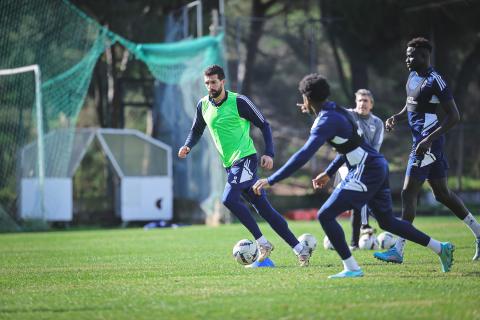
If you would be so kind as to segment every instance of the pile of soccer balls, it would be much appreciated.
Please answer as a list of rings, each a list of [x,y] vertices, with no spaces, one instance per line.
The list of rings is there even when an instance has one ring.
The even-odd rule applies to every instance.
[[[239,264],[244,265],[250,265],[256,261],[259,255],[259,251],[257,246],[255,242],[247,239],[242,239],[234,245],[232,254],[234,258]],[[316,249],[317,243],[317,239],[311,234],[306,233],[299,236],[298,240],[302,245],[309,248],[311,253]]]
[[[376,236],[372,233],[366,233],[362,235],[359,240],[359,248],[363,250],[372,250],[385,249],[389,249],[395,245],[396,239],[394,235],[388,232],[383,232]],[[328,237],[325,235],[323,245],[324,243],[324,249],[329,250],[334,250],[334,249]]]

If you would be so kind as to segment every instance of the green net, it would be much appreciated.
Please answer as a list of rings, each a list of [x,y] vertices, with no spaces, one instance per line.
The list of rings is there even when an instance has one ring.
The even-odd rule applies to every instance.
[[[157,80],[167,86],[175,86],[182,99],[161,98],[162,116],[166,125],[172,128],[170,135],[177,137],[169,142],[175,151],[180,145],[178,137],[184,139],[191,124],[196,102],[205,92],[202,81],[202,69],[213,63],[223,64],[223,35],[165,44],[135,44],[105,29],[65,0],[2,0],[0,4],[0,171],[0,205],[12,216],[21,211],[18,204],[21,196],[22,181],[28,179],[35,181],[38,205],[34,205],[30,217],[45,218],[43,192],[44,180],[59,177],[71,177],[72,157],[77,119],[84,102],[96,62],[108,46],[118,41],[132,52],[136,58],[144,61]],[[212,212],[214,204],[213,199],[218,196],[223,187],[223,176],[220,164],[211,143],[203,145],[183,166],[183,173],[192,180],[185,182],[184,195],[204,202],[206,211]],[[1,72],[32,65],[38,66],[41,76],[41,82],[36,81],[34,72]],[[35,84],[40,85],[41,91],[36,93]],[[41,94],[41,103],[34,102]],[[175,109],[177,113],[171,114],[170,109]],[[203,175],[194,173],[204,170]]]

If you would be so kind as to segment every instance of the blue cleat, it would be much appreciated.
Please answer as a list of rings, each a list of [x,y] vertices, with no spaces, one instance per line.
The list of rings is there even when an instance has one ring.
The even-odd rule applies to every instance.
[[[480,261],[480,238],[477,238],[476,241],[476,252],[472,260],[475,261]]]
[[[272,268],[276,266],[270,258],[266,258],[264,261],[260,262],[257,260],[253,263],[249,265],[245,266],[245,268],[263,268],[268,267]]]
[[[441,265],[442,272],[449,272],[453,263],[453,253],[455,249],[455,248],[452,244],[448,242],[445,242],[441,244],[441,253],[439,254]]]
[[[374,257],[378,259],[386,262],[390,262],[400,264],[403,262],[403,256],[399,254],[395,247],[393,247],[388,250],[384,252],[376,252],[374,253]]]
[[[337,274],[329,276],[328,278],[330,279],[345,278],[350,278],[363,277],[363,272],[361,269],[353,271],[345,270]]]

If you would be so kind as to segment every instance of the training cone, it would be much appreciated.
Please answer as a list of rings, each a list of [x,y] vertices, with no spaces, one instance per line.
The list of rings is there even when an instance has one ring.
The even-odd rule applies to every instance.
[[[276,266],[275,265],[273,261],[269,258],[267,258],[262,262],[255,261],[254,263],[253,263],[244,267],[248,268],[261,268],[268,267],[272,268]]]

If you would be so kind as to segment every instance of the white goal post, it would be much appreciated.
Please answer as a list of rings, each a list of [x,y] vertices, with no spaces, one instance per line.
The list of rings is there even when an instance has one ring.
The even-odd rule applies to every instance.
[[[37,140],[38,146],[37,150],[38,154],[38,173],[40,193],[40,211],[42,219],[45,219],[44,208],[44,199],[43,194],[44,188],[45,174],[44,151],[43,114],[42,98],[41,81],[41,71],[39,65],[35,64],[36,65],[32,65],[9,69],[0,69],[0,76],[6,76],[29,72],[33,72],[35,81],[35,104],[37,127]]]

